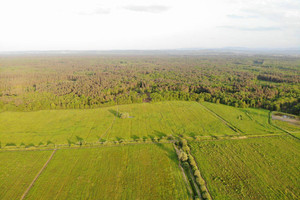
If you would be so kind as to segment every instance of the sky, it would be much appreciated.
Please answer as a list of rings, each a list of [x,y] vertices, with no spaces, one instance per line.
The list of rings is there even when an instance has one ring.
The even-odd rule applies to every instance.
[[[52,50],[147,50],[166,49],[243,47],[252,48],[300,48],[300,0],[150,0],[54,0],[0,0],[0,51]]]

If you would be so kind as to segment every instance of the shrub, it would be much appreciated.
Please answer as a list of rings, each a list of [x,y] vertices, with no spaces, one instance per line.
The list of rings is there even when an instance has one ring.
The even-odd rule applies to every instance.
[[[180,142],[180,143],[182,147],[187,146],[187,140],[182,138]]]
[[[205,199],[208,199],[208,193],[206,191],[202,193],[202,197]]]
[[[175,139],[173,135],[168,135],[167,139],[170,140],[174,140]]]
[[[41,142],[38,144],[39,146],[44,145],[44,144],[45,143]]]
[[[121,113],[120,116],[121,119],[124,119],[129,118],[129,113]]]
[[[53,144],[53,142],[49,140],[47,141],[47,145],[52,144]]]
[[[16,144],[14,143],[7,143],[6,146],[16,146]]]
[[[197,176],[196,181],[199,186],[205,185],[205,182],[203,178],[202,177],[198,177]]]
[[[200,187],[201,192],[206,192],[207,191],[206,186],[202,185]]]
[[[183,168],[187,170],[189,168],[189,164],[187,162],[183,162],[182,164]]]
[[[32,143],[29,144],[25,146],[27,148],[36,146]]]
[[[197,166],[192,166],[192,170],[195,172],[197,170],[198,170]]]
[[[186,153],[185,152],[181,152],[179,156],[179,159],[184,162],[188,160],[188,157]]]
[[[190,148],[186,145],[182,147],[182,150],[188,153],[190,152]]]
[[[201,176],[199,169],[198,171],[197,169],[194,173],[195,176],[200,178]]]

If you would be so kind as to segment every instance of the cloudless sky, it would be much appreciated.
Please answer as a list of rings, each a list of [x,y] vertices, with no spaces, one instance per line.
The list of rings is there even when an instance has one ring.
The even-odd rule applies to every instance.
[[[126,49],[164,49],[187,48],[211,48],[234,47],[265,48],[289,48],[300,47],[300,0],[153,0],[149,1],[143,0],[0,0],[0,51],[47,50],[103,50]]]

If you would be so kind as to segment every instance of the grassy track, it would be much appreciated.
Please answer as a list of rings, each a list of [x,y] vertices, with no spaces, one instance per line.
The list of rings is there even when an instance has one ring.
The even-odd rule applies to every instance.
[[[143,145],[133,145],[87,149],[78,149],[58,150],[48,165],[29,192],[26,199],[122,199],[189,199],[189,193],[181,172],[178,166],[178,161],[175,153],[172,144],[147,144]]]
[[[41,142],[45,144],[49,140],[57,144],[66,144],[69,140],[73,142],[77,142],[77,137],[83,138],[86,142],[94,142],[102,138],[110,140],[122,139],[135,139],[139,137],[159,137],[171,134],[175,135],[179,134],[183,134],[191,136],[198,135],[232,135],[236,133],[228,127],[219,119],[196,102],[182,102],[172,102],[148,103],[117,106],[97,109],[77,110],[49,110],[33,112],[4,112],[0,113],[0,140],[3,147],[8,143],[14,143],[19,146],[23,141],[26,145],[32,143],[36,145]],[[121,119],[115,116],[119,108],[119,113],[126,112],[130,114],[131,118],[125,119]]]
[[[255,138],[240,140],[229,140],[209,141],[197,143],[191,143],[192,152],[205,179],[209,188],[210,193],[214,199],[226,199],[230,200],[237,199],[237,200],[244,199],[300,199],[300,192],[298,187],[300,184],[300,144],[298,140],[287,136],[277,136],[279,137]]]
[[[24,152],[17,151],[19,152],[0,152],[0,199],[6,200],[20,199],[21,196],[26,189],[52,153],[51,151],[36,151]]]
[[[235,127],[242,131],[243,134],[259,134],[278,133],[283,132],[278,129],[270,124],[269,123],[269,111],[260,109],[246,108],[247,109],[235,108],[233,107],[220,104],[216,104],[207,102],[203,102],[202,104],[223,118]]]

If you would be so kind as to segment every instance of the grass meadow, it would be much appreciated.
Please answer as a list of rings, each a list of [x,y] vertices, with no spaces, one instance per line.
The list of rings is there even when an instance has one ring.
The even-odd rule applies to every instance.
[[[146,103],[139,104],[123,105],[96,109],[74,110],[45,110],[33,112],[4,112],[0,113],[0,140],[3,146],[9,143],[18,146],[23,143],[26,145],[33,143],[34,145],[45,144],[49,141],[58,144],[67,144],[68,140],[76,143],[78,137],[87,142],[98,142],[100,138],[108,140],[128,139],[130,140],[145,137],[159,137],[171,134],[176,135],[181,134],[190,136],[201,135],[232,135],[236,133],[228,127],[219,119],[196,102],[190,102],[174,101],[172,102]],[[126,119],[122,119],[117,116],[118,111],[121,113],[125,112],[129,113],[130,117]]]
[[[198,142],[191,143],[192,154],[194,155],[203,176],[206,181],[210,193],[214,199],[222,200],[263,199],[284,199],[295,200],[300,198],[300,192],[299,188],[300,182],[300,145],[299,140],[286,136],[274,136],[276,137],[255,138],[240,140],[230,140],[208,141],[197,143]]]
[[[27,196],[27,199],[189,199],[188,191],[184,181],[183,176],[178,166],[178,162],[176,154],[171,144],[140,144],[138,145],[132,145],[82,149],[72,149],[58,150],[45,170],[31,189]]]
[[[20,198],[26,189],[30,184],[34,178],[51,155],[52,151],[19,151],[11,152],[8,151],[4,152],[0,152],[0,199],[8,199],[6,200],[20,199]]]
[[[281,131],[269,123],[269,112],[271,111],[261,109],[247,108],[237,108],[230,106],[220,104],[216,104],[207,102],[203,102],[202,105],[203,105],[224,119],[239,130],[244,134],[256,134],[254,135],[262,134],[266,134],[279,133],[283,131]]]

